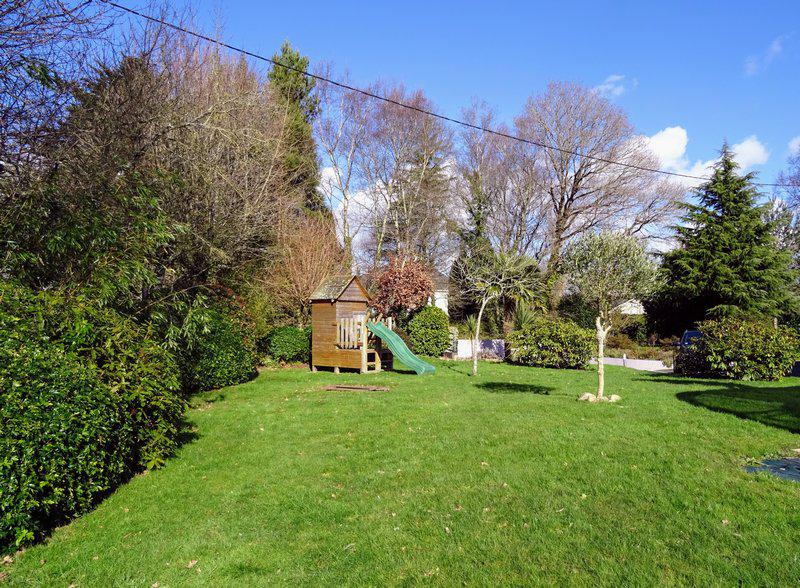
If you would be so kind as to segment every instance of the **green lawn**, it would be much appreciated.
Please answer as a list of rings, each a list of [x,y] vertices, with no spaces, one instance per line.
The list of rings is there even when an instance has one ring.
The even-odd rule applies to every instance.
[[[800,446],[800,380],[761,384],[690,380],[609,367],[606,389],[623,397],[619,405],[578,403],[575,397],[593,389],[595,374],[482,363],[479,377],[469,378],[467,363],[440,363],[433,377],[399,373],[338,375],[295,370],[265,372],[254,382],[202,396],[188,415],[197,433],[163,469],[133,479],[89,514],[56,531],[48,542],[27,550],[3,570],[10,585],[143,586],[309,584],[567,584],[796,585],[800,580],[800,484],[743,472],[746,459],[787,453]],[[391,392],[325,392],[321,387],[332,382],[388,384]]]

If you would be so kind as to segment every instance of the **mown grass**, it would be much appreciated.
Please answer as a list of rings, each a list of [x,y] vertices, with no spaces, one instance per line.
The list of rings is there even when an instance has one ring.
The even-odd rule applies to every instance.
[[[28,549],[4,570],[11,585],[84,586],[316,585],[453,584],[686,585],[786,585],[800,582],[800,485],[761,474],[748,474],[741,469],[747,459],[787,453],[800,444],[799,380],[756,384],[681,379],[608,367],[607,388],[624,399],[617,405],[575,402],[576,396],[593,388],[595,373],[547,370],[486,363],[477,378],[468,377],[466,364],[440,362],[436,375],[423,377],[397,372],[363,376],[290,370],[266,372],[250,383],[203,396],[189,415],[197,434],[164,469],[136,477],[89,514],[56,531],[47,543]],[[325,392],[321,388],[333,382],[389,385],[391,392]]]

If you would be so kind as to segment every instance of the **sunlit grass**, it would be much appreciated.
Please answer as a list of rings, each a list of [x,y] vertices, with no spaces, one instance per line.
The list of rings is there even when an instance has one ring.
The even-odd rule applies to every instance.
[[[785,585],[800,582],[800,485],[741,469],[747,458],[785,453],[800,445],[796,434],[798,381],[732,386],[724,382],[685,380],[609,367],[606,392],[623,396],[619,405],[578,403],[575,397],[593,389],[595,374],[482,363],[478,378],[469,378],[467,364],[439,362],[433,377],[398,373],[337,375],[296,370],[264,372],[255,382],[198,397],[189,416],[197,434],[164,469],[135,478],[86,516],[57,531],[47,543],[27,550],[6,570],[10,584],[69,586],[141,586],[311,584],[397,584],[427,582],[442,584],[607,584]],[[325,392],[322,387],[333,382],[389,385],[390,392]],[[785,411],[765,418],[764,410]]]

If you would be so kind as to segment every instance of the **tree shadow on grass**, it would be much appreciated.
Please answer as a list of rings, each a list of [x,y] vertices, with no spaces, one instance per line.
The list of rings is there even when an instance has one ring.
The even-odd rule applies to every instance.
[[[476,384],[476,387],[492,393],[511,394],[515,393],[549,395],[551,390],[556,389],[553,387],[529,384],[525,384],[504,382],[496,382],[484,382]]]
[[[676,397],[682,401],[717,412],[732,414],[741,418],[751,420],[770,426],[786,430],[793,433],[800,433],[800,386],[795,385],[781,386],[759,386],[741,382],[675,377],[654,376],[653,379],[660,382],[689,385],[704,384],[708,389],[679,392]]]

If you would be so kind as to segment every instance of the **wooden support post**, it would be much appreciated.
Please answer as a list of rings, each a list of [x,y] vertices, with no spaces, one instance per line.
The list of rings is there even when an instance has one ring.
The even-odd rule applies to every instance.
[[[340,372],[339,366],[335,366],[334,368],[334,372],[335,374],[339,374]]]
[[[368,369],[367,362],[367,356],[368,338],[367,333],[366,322],[362,321],[360,332],[361,358],[361,373],[365,373]]]

